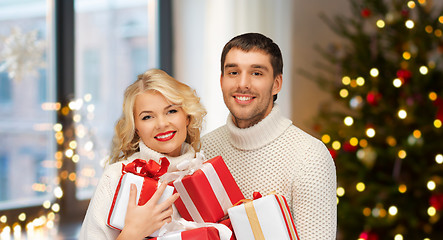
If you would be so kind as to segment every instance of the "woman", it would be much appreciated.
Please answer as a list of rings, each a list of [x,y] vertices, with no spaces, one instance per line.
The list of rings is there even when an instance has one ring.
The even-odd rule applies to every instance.
[[[143,206],[137,206],[135,199],[136,190],[135,186],[131,186],[130,200],[125,220],[125,226],[122,232],[106,227],[106,221],[116,188],[121,175],[122,163],[127,164],[136,159],[153,160],[159,162],[160,157],[166,157],[170,161],[169,172],[177,170],[177,165],[184,160],[194,158],[200,147],[200,132],[203,118],[206,113],[194,91],[188,86],[176,80],[161,70],[153,69],[138,76],[137,80],[127,88],[124,95],[123,112],[115,127],[115,132],[109,164],[102,176],[87,211],[80,234],[80,239],[140,239],[153,233],[166,223],[171,221],[172,209],[173,202],[179,197],[176,193],[161,204],[155,204],[167,185],[162,183],[152,198]]]

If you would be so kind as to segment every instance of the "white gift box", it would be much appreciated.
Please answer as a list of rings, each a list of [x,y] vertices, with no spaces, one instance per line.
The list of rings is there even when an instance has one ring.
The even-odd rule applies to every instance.
[[[121,178],[119,185],[117,188],[114,198],[114,201],[111,207],[107,221],[107,225],[115,229],[122,230],[124,226],[125,217],[129,200],[130,188],[131,184],[135,184],[137,188],[137,196],[136,201],[138,204],[140,197],[141,193],[146,180],[154,180],[140,176],[130,173],[125,173]],[[157,203],[160,203],[164,201],[172,195],[174,191],[174,187],[168,185]],[[158,237],[158,231],[157,231],[150,235],[150,237]],[[159,184],[155,187],[158,188]]]
[[[228,213],[232,224],[235,235],[238,240],[264,239],[269,240],[294,240],[299,239],[295,227],[290,211],[284,196],[272,194],[228,209]]]

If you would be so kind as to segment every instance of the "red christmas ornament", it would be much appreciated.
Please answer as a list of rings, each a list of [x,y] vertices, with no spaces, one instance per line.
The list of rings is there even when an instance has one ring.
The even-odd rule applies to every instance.
[[[362,17],[367,18],[371,15],[371,10],[367,8],[363,8],[365,9],[362,9],[361,14]]]
[[[437,210],[442,210],[443,208],[443,193],[439,193],[441,194],[432,195],[429,200],[429,204],[432,206]]]
[[[331,148],[328,149],[332,158],[335,159],[337,155],[337,151],[333,149],[329,149]]]
[[[359,239],[370,240],[377,240],[379,239],[377,234],[369,232],[368,232],[364,231],[366,232],[362,232],[359,237]]]
[[[368,93],[366,97],[367,102],[371,105],[374,106],[378,105],[380,98],[381,100],[382,95],[379,93],[375,91],[372,91],[368,92]]]
[[[356,146],[351,145],[349,142],[350,141],[348,141],[344,143],[343,146],[343,150],[347,152],[353,152],[357,151],[358,147]]]
[[[405,18],[407,18],[409,15],[409,11],[405,9],[401,10],[401,15]]]
[[[314,124],[313,127],[312,127],[315,132],[319,132],[323,129],[322,128],[320,124]]]
[[[412,75],[412,74],[409,70],[405,69],[400,69],[399,71],[398,69],[396,76],[397,74],[397,76],[402,82],[403,83],[407,83],[410,79]]]
[[[440,119],[438,120],[443,121],[443,99],[439,97],[436,97],[438,98],[434,101],[434,105],[438,106],[437,107],[436,119]]]
[[[439,53],[443,53],[443,43],[440,43],[437,48],[437,49]]]

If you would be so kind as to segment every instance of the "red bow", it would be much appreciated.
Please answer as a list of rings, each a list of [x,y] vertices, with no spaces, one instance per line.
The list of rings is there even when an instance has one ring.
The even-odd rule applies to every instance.
[[[153,179],[158,181],[159,177],[166,173],[170,163],[167,158],[163,157],[161,158],[160,159],[161,165],[156,162],[157,161],[151,160],[147,161],[140,159],[136,159],[130,163],[126,165],[123,164],[123,168],[122,171],[125,172],[129,172],[139,176],[152,178]]]
[[[255,200],[261,198],[262,196],[260,192],[253,192],[253,200]]]

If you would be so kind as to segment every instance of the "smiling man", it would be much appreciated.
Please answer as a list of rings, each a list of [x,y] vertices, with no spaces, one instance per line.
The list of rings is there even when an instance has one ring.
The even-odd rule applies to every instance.
[[[224,100],[226,105],[232,114],[234,122],[238,127],[243,128],[251,127],[267,116],[271,112],[273,105],[273,96],[277,94],[281,89],[282,79],[282,74],[277,71],[274,75],[273,68],[270,60],[270,56],[261,51],[245,51],[239,48],[232,48],[226,55],[222,72],[221,80],[221,84]]]
[[[221,58],[221,73],[220,82],[225,104],[230,112],[226,125],[220,127],[202,138],[202,149],[208,159],[218,155],[222,156],[243,193],[246,198],[252,198],[253,192],[260,192],[264,194],[274,191],[285,196],[291,209],[296,225],[297,230],[301,239],[336,239],[337,214],[336,201],[336,176],[334,163],[325,145],[320,141],[294,126],[291,121],[282,115],[278,105],[274,103],[282,87],[283,79],[282,75],[283,65],[281,52],[277,44],[267,37],[258,33],[247,33],[233,38],[224,47]]]

